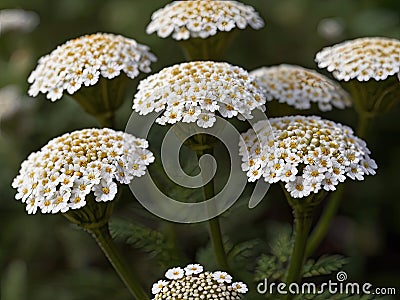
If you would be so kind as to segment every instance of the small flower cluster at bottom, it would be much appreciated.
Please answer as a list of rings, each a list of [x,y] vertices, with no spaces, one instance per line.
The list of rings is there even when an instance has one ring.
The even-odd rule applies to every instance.
[[[241,299],[241,295],[246,293],[248,290],[246,284],[239,282],[232,283],[232,278],[228,273],[220,271],[212,272],[203,272],[203,267],[198,264],[190,264],[183,268],[177,267],[169,269],[165,274],[165,275],[168,280],[160,280],[153,285],[152,292],[155,296],[152,300],[165,299],[177,300],[192,299],[218,299],[222,300],[227,299]]]

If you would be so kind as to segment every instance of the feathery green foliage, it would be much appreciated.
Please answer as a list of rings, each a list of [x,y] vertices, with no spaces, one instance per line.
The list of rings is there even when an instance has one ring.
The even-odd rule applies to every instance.
[[[303,268],[303,277],[310,277],[315,276],[332,274],[334,272],[342,269],[344,265],[348,264],[348,259],[340,255],[324,255],[317,260],[309,259],[305,264]]]
[[[172,244],[162,233],[142,225],[119,219],[117,219],[110,222],[110,228],[111,234],[115,239],[123,241],[128,244],[147,253],[151,257],[155,259],[161,266],[166,267],[179,262],[178,253]]]
[[[265,277],[272,281],[277,280],[283,280],[285,273],[286,268],[290,255],[293,242],[292,243],[291,236],[291,231],[290,226],[286,225],[273,225],[270,229],[270,233],[269,248],[270,254],[263,254],[258,260],[258,264],[256,269],[255,280],[263,280]]]

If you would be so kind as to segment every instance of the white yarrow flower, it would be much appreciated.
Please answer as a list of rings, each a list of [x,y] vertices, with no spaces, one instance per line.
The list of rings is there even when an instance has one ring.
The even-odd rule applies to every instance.
[[[262,67],[249,73],[259,80],[260,84],[264,87],[266,97],[268,101],[275,100],[289,105],[301,110],[311,108],[311,104],[315,103],[321,111],[329,111],[334,107],[342,109],[351,106],[351,102],[349,94],[337,83],[311,69],[307,69],[300,66],[283,64],[278,66],[266,67]]]
[[[339,183],[344,181],[348,178],[363,180],[365,175],[376,174],[377,165],[369,156],[370,152],[364,141],[354,135],[351,128],[316,116],[287,116],[279,118],[272,118],[267,121],[259,121],[248,131],[242,134],[239,144],[239,153],[242,157],[242,170],[246,172],[249,182],[257,180],[262,176],[267,183],[284,182],[286,190],[295,198],[304,198],[312,193],[317,193],[322,189],[326,191],[333,191]],[[268,163],[258,163],[258,162],[268,160]]]
[[[152,294],[155,294],[153,295],[160,293],[163,289],[168,283],[168,281],[164,280],[159,280],[158,282],[153,284],[152,289]]]
[[[213,275],[214,280],[215,280],[220,283],[225,283],[223,282],[230,283],[231,283],[232,279],[232,278],[228,273],[220,271],[215,271]]]
[[[242,282],[234,282],[236,283],[232,283],[232,288],[239,293],[247,293],[248,290],[247,285]]]
[[[156,60],[155,56],[150,52],[148,47],[138,43],[134,40],[118,35],[103,33],[97,33],[80,37],[68,41],[54,50],[50,53],[40,58],[36,67],[29,76],[28,81],[31,85],[28,92],[30,96],[34,97],[41,93],[47,94],[47,98],[53,101],[60,99],[65,91],[72,95],[84,86],[87,87],[97,84],[101,77],[111,79],[116,77],[123,73],[127,76],[132,79],[136,78],[140,71],[146,73],[150,72],[149,65]]]
[[[171,35],[174,40],[186,40],[190,38],[206,38],[215,35],[219,32],[228,32],[236,28],[243,29],[249,26],[255,29],[260,29],[264,26],[264,22],[254,8],[236,1],[206,0],[188,0],[184,1],[175,1],[169,4],[153,13],[151,20],[145,31],[149,34],[156,32],[159,37],[165,38]]]
[[[165,274],[166,278],[173,280],[174,279],[181,279],[185,274],[184,270],[183,269],[179,267],[175,267],[168,270],[167,271]]]
[[[354,79],[361,81],[368,81],[372,79],[379,81],[387,79],[389,76],[398,75],[400,71],[399,55],[400,49],[400,40],[382,37],[365,37],[343,42],[330,47],[326,47],[316,54],[315,60],[320,68],[326,68],[337,79],[347,81]]]
[[[135,137],[127,133],[115,131],[111,129],[103,129],[85,129],[65,134],[50,141],[40,151],[32,153],[22,164],[18,175],[12,183],[13,188],[17,189],[16,199],[26,203],[26,208],[29,214],[36,213],[38,208],[44,213],[64,213],[71,209],[79,209],[86,205],[85,197],[92,192],[97,202],[112,201],[116,196],[118,189],[117,183],[127,184],[135,177],[143,175],[147,167],[154,159],[152,153],[146,149],[148,145],[147,141]],[[123,161],[134,161],[141,173],[136,172],[128,163],[124,164]]]
[[[145,115],[153,111],[158,112],[162,111],[162,115],[155,121],[162,125],[179,122],[192,123],[196,122],[199,127],[207,128],[212,127],[216,119],[214,115],[218,112],[226,118],[238,117],[251,118],[251,114],[254,109],[264,110],[265,99],[262,90],[254,79],[244,69],[223,62],[201,61],[186,62],[165,68],[156,74],[150,76],[140,82],[133,103],[133,109],[141,115]]]
[[[184,270],[185,270],[185,275],[189,275],[198,274],[203,272],[203,266],[202,266],[199,264],[190,264],[186,266]]]

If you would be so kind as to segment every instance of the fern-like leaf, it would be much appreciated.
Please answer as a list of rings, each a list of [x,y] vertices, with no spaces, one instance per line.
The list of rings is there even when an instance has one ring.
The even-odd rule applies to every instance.
[[[289,258],[291,254],[293,243],[291,236],[291,227],[287,225],[281,225],[278,227],[274,225],[274,231],[272,234],[271,239],[269,244],[271,253],[274,256],[282,263],[287,263]]]
[[[258,239],[255,239],[247,241],[238,244],[231,248],[229,252],[228,253],[228,259],[233,262],[237,264],[237,263],[248,262],[248,260],[252,258],[262,242],[262,241]]]
[[[163,267],[169,266],[179,262],[179,260],[177,252],[171,244],[163,234],[145,226],[130,222],[125,220],[118,219],[110,221],[110,228],[111,234],[115,239],[123,241],[128,244],[149,254],[153,258]]]
[[[308,277],[332,274],[334,272],[342,269],[344,265],[348,264],[348,259],[340,255],[331,255],[325,256],[320,257],[317,261],[311,259],[306,262],[303,268],[303,277]]]
[[[255,276],[255,280],[262,280],[266,278],[271,281],[284,279],[288,260],[290,256],[293,243],[291,237],[291,229],[289,225],[275,224],[270,224],[269,228],[270,242],[269,240],[270,255],[263,255],[259,258]]]
[[[276,257],[268,255],[263,255],[258,259],[258,264],[256,269],[255,278],[258,281],[263,280],[266,278],[271,281],[277,280],[281,278],[282,277],[284,272],[280,263],[276,258]]]

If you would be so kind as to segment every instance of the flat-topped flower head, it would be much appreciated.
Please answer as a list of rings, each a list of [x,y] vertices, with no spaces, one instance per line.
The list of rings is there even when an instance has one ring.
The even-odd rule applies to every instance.
[[[363,140],[355,136],[351,128],[316,116],[289,116],[269,119],[270,126],[267,121],[260,121],[254,125],[254,128],[243,134],[240,143],[240,153],[243,162],[242,168],[247,174],[249,181],[255,181],[263,176],[265,181],[269,183],[283,182],[286,189],[293,198],[303,198],[313,193],[317,193],[321,190],[330,191],[335,190],[337,185],[349,178],[363,181],[365,175],[374,175],[378,165],[369,156],[370,152]]]
[[[231,282],[232,277],[225,272],[218,271],[214,272],[203,272],[203,267],[198,264],[191,264],[183,268],[178,267],[168,270],[166,273],[167,280],[160,280],[154,284],[152,288],[153,300],[164,299],[179,299],[183,300],[196,299],[214,299],[225,300],[242,299],[242,295],[248,292],[246,284],[239,282]],[[187,270],[193,270],[194,267],[197,272],[187,272]],[[186,275],[184,272],[186,269]]]
[[[259,29],[264,26],[264,22],[254,8],[236,1],[198,0],[188,0],[184,1],[175,1],[169,4],[153,13],[151,21],[146,30],[148,34],[156,32],[159,37],[165,38],[171,35],[174,40],[186,40],[190,38],[207,38],[215,35],[219,32],[228,32],[236,28],[243,29],[249,26],[255,29]]]
[[[36,68],[29,77],[28,81],[31,85],[29,91],[29,96],[36,96],[40,93],[47,94],[47,98],[53,101],[60,99],[65,92],[72,95],[81,88],[95,85],[101,77],[108,79],[112,79],[125,73],[128,78],[135,79],[141,71],[146,73],[150,72],[150,64],[156,60],[154,55],[150,52],[147,46],[139,44],[134,40],[118,35],[103,33],[97,33],[95,34],[87,35],[68,41],[64,44],[58,47],[49,54],[40,58]]]
[[[277,100],[282,103],[292,106],[297,109],[303,110],[310,109],[312,104],[316,103],[321,111],[329,111],[334,107],[342,109],[351,105],[350,95],[337,83],[322,75],[313,70],[307,69],[300,66],[283,64],[278,66],[266,67],[262,67],[249,73],[257,78],[265,90],[267,101]]]
[[[106,202],[111,201],[117,196],[118,184],[129,184],[134,177],[139,177],[145,174],[146,168],[154,159],[152,153],[146,149],[148,145],[147,141],[126,133],[105,128],[103,129],[85,129],[65,134],[52,140],[39,151],[31,154],[22,164],[18,176],[14,179],[12,186],[17,189],[16,199],[26,204],[26,209],[29,214],[35,214],[38,209],[43,213],[64,213],[70,210],[78,209],[85,206],[88,194],[92,193],[97,202]]]
[[[150,76],[140,82],[134,99],[133,109],[142,116],[154,111],[163,113],[155,122],[164,125],[178,122],[191,123],[196,122],[199,127],[207,128],[213,126],[215,120],[215,112],[219,112],[223,117],[230,118],[235,116],[246,119],[252,118],[251,111],[256,108],[264,110],[265,99],[262,89],[252,77],[242,68],[223,62],[201,61],[183,63],[165,68],[158,73]]]
[[[333,46],[322,49],[316,56],[315,60],[320,68],[326,68],[337,79],[347,81],[354,79],[361,81],[368,81],[372,79],[379,81],[384,80],[390,76],[398,74],[400,70],[400,40],[381,37],[366,37],[347,41]]]

